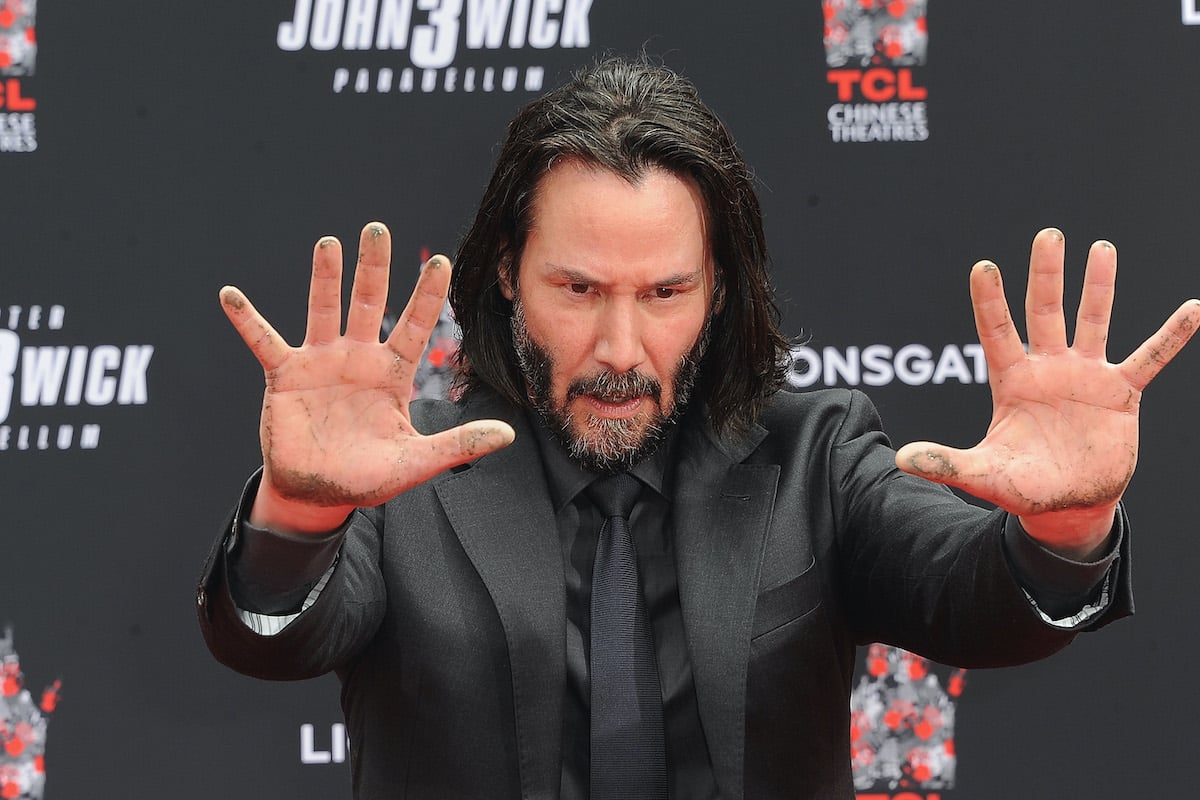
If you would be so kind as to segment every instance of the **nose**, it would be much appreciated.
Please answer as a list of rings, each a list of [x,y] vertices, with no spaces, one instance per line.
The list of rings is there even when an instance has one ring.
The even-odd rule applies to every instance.
[[[594,351],[594,357],[601,364],[619,375],[640,366],[646,357],[643,341],[645,326],[635,302],[615,298],[607,303],[603,313],[598,320]]]

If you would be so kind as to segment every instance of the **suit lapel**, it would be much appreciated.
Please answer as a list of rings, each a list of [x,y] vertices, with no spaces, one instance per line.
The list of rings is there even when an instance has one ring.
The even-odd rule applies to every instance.
[[[492,598],[505,631],[509,654],[523,798],[555,798],[560,781],[562,705],[564,691],[565,593],[561,551],[537,445],[522,415],[497,407],[471,416],[507,417],[517,434],[514,444],[473,464],[470,468],[438,478],[434,484],[449,521]]]
[[[738,463],[749,455],[766,434],[760,427],[748,436],[719,444],[701,431],[690,432],[681,445],[675,480],[674,528],[680,597],[701,719],[706,734],[715,775],[723,797],[742,798],[744,781],[745,703],[751,632],[762,555],[774,503],[779,471],[776,465],[758,466]]]
[[[514,444],[461,470],[436,478],[434,484],[445,513],[492,598],[505,631],[510,659],[522,792],[524,798],[555,798],[560,781],[562,702],[565,686],[565,594],[561,549],[537,445],[523,415],[495,402],[484,401],[470,418],[501,418],[513,425],[517,435]],[[760,427],[747,436],[719,442],[693,427],[681,438],[675,475],[674,530],[681,607],[691,659],[699,709],[713,761],[714,774],[724,797],[742,798],[744,785],[745,699],[751,628],[761,561],[778,481],[779,467],[741,464],[767,434]]]

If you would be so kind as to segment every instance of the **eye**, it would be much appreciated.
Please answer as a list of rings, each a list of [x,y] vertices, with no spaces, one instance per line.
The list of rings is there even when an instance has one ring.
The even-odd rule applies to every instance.
[[[571,283],[566,286],[570,292],[576,294],[585,294],[590,290],[590,285],[586,283]]]
[[[669,299],[675,295],[677,291],[676,288],[668,286],[661,286],[654,289],[654,294],[657,299]]]

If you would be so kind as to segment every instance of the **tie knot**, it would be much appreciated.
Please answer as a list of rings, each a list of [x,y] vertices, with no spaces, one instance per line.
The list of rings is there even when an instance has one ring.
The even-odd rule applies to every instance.
[[[628,473],[621,473],[600,478],[588,486],[587,494],[606,518],[616,516],[628,518],[642,489],[641,481]]]

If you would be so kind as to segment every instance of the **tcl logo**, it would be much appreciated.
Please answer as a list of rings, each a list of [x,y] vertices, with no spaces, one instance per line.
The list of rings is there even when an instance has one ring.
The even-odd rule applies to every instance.
[[[837,86],[839,102],[850,102],[855,99],[856,86],[861,99],[871,102],[885,102],[895,99],[904,101],[925,100],[927,96],[927,90],[923,87],[914,85],[911,69],[903,68],[895,70],[881,67],[877,67],[866,70],[848,69],[828,70],[827,81]]]
[[[16,112],[27,111],[33,111],[36,107],[35,98],[22,96],[20,79],[14,78],[9,78],[0,83],[0,109],[5,109]]]

